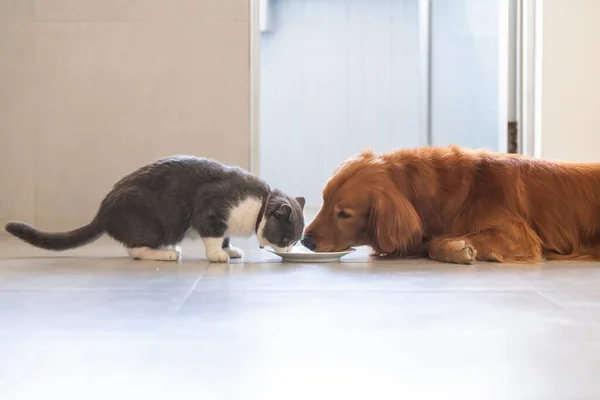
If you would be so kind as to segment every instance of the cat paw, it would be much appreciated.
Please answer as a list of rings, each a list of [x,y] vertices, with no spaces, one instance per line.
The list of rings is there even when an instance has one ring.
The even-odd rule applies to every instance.
[[[173,250],[168,250],[164,251],[165,259],[165,261],[176,261],[179,259],[181,252],[181,250],[177,251],[176,249],[171,249]]]
[[[244,254],[242,250],[238,248],[229,246],[231,247],[229,247],[224,249],[224,251],[228,254],[230,258],[234,259],[238,258],[242,258]]]
[[[182,254],[182,252],[181,247],[177,246],[169,246],[168,248],[171,252],[175,252],[177,255],[177,259],[181,258]]]
[[[134,258],[140,260],[168,261],[178,261],[180,256],[181,250],[177,251],[173,249],[156,249],[145,247],[129,248],[128,250],[129,254]]]
[[[216,262],[226,262],[229,260],[229,256],[227,252],[223,250],[220,250],[209,253],[207,253],[207,257],[209,261]]]

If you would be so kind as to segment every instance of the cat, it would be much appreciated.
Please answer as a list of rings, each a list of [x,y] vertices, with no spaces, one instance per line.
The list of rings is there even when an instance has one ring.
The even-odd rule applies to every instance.
[[[95,217],[88,225],[68,232],[58,233],[43,232],[21,222],[9,222],[5,228],[11,234],[37,247],[59,251],[82,246],[95,240],[104,233],[123,244],[134,259],[172,261],[180,259],[182,250],[177,246],[186,236],[199,234],[205,245],[207,259],[216,262],[225,262],[232,258],[243,258],[243,251],[231,245],[230,236],[250,236],[256,233],[260,247],[269,246],[278,251],[289,252],[301,237],[304,227],[303,209],[306,201],[303,197],[291,197],[276,189],[271,189],[265,181],[238,167],[226,166],[212,159],[178,155],[157,160],[126,176],[118,182],[103,200]]]

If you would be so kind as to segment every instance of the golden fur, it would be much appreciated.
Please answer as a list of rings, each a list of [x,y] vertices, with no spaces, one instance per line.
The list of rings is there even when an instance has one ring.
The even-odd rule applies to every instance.
[[[423,148],[382,155],[366,152],[344,162],[331,177],[323,191],[323,205],[316,218],[307,229],[305,237],[311,239],[316,251],[339,251],[351,246],[369,245],[378,256],[427,256],[440,261],[459,263],[473,263],[476,259],[503,262],[536,262],[546,259],[600,259],[600,164],[582,164],[546,161],[523,156],[463,150],[452,146],[445,148]]]

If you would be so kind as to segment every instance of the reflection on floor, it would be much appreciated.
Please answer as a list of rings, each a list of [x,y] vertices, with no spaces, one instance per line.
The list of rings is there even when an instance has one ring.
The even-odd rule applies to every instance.
[[[205,261],[200,243],[184,243],[184,260],[179,263],[133,261],[126,257],[123,249],[106,239],[85,248],[63,253],[43,252],[6,237],[0,239],[0,399],[82,398],[181,399],[336,399],[340,398],[407,399],[600,399],[600,265],[593,263],[549,263],[530,267],[481,263],[473,266],[448,265],[424,260],[398,261],[370,261],[365,250],[345,257],[341,263],[316,265],[280,264],[277,257],[258,248],[252,239],[241,243],[247,254],[245,262],[215,265]]]

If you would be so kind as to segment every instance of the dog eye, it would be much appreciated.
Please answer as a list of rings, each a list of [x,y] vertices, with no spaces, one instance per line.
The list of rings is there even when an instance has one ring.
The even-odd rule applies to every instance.
[[[338,214],[338,218],[344,219],[348,219],[351,218],[351,215],[344,211],[340,211]]]

